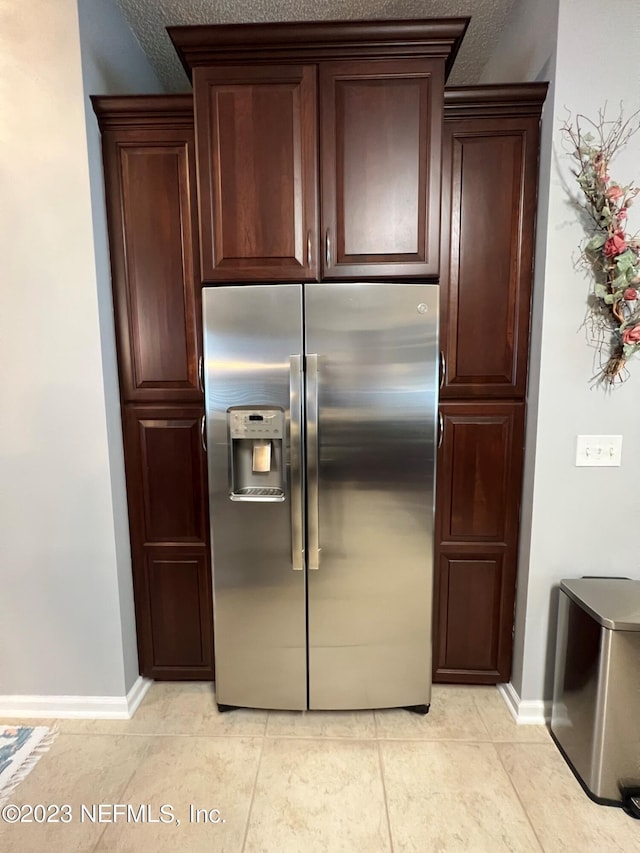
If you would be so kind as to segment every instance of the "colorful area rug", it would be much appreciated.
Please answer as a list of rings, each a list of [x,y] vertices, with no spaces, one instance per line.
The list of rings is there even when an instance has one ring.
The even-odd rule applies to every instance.
[[[48,751],[57,734],[56,730],[45,727],[9,726],[0,726],[0,806],[4,803],[9,796],[34,767],[44,752]]]

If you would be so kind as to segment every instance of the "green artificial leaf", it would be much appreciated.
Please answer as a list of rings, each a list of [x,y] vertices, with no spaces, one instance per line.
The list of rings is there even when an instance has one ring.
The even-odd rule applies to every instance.
[[[627,282],[626,273],[618,276],[611,282],[611,286],[612,290],[616,291],[616,299],[620,298],[619,292],[624,290],[627,286]]]
[[[598,298],[603,299],[607,296],[608,292],[607,288],[602,283],[596,283],[594,290],[595,296]]]
[[[640,270],[637,266],[631,265],[626,271],[626,276],[627,282],[631,282],[638,274]]]
[[[607,293],[606,294],[603,298],[605,303],[609,305],[613,304],[616,300],[615,294]]]
[[[637,259],[635,254],[632,250],[628,249],[616,258],[616,265],[621,273],[626,273],[627,269],[635,264]]]
[[[590,251],[594,251],[599,249],[603,247],[605,243],[607,238],[607,234],[596,234],[591,238],[587,244],[586,249]]]
[[[632,344],[623,344],[623,354],[627,359],[634,355],[640,349],[640,345],[631,343]]]

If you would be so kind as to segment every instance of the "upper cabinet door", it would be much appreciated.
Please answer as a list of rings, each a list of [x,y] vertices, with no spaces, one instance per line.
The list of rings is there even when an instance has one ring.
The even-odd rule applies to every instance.
[[[317,279],[317,235],[316,66],[263,66],[196,68],[194,74],[200,213],[202,276],[205,281],[300,281]]]
[[[404,59],[328,62],[320,64],[323,278],[386,277],[395,276],[436,277],[439,270],[440,183],[444,63],[436,59]]]
[[[104,161],[111,248],[111,258],[121,390],[123,401],[199,401],[202,397],[198,377],[200,303],[195,186],[195,156],[192,120],[189,116],[190,127],[120,127],[103,132]],[[170,115],[165,124],[172,124]]]
[[[443,398],[519,397],[525,395],[526,387],[538,157],[538,117],[501,117],[481,116],[448,120],[445,109],[443,157],[441,315],[441,342],[446,355],[446,375],[441,394]]]

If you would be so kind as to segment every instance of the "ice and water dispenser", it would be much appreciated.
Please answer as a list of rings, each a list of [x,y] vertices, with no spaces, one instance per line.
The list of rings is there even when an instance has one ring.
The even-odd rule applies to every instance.
[[[281,501],[285,499],[284,429],[285,421],[283,410],[271,408],[255,408],[233,407],[227,411],[229,432],[231,499],[248,501],[259,500]]]

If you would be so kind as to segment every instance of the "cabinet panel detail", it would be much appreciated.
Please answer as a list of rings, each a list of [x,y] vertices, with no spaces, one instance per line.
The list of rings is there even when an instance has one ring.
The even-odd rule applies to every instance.
[[[156,421],[142,420],[140,424],[140,435],[142,452],[146,531],[148,541],[164,539],[179,540],[202,540],[204,536],[202,524],[202,508],[200,504],[198,491],[193,485],[198,482],[200,465],[199,454],[200,428],[198,421],[189,420],[167,421]]]
[[[441,541],[488,541],[506,543],[517,529],[523,445],[524,409],[522,404],[479,403],[471,404],[442,403],[441,408],[444,425],[444,438],[438,466],[438,509]]]
[[[499,630],[501,622],[503,583],[503,554],[497,554],[492,556],[455,558],[443,554],[440,558],[439,599],[437,603],[440,618],[437,669],[497,672],[498,666]]]
[[[443,145],[442,264],[442,344],[447,356],[447,375],[442,397],[516,397],[524,395],[526,384],[537,172],[538,122],[536,118],[483,118],[447,120],[445,112]]]
[[[473,136],[453,138],[453,205],[459,212],[459,222],[453,223],[451,230],[465,236],[452,250],[450,287],[458,292],[455,334],[462,344],[454,349],[455,381],[481,377],[487,382],[513,383],[514,358],[513,343],[517,288],[520,217],[520,198],[522,190],[522,136],[502,136],[492,137]],[[477,335],[478,328],[491,330],[491,338]]]
[[[112,113],[108,98],[99,100],[99,114],[103,132],[104,165],[121,396],[123,401],[140,402],[198,401],[203,397],[197,382],[200,329],[200,308],[195,177],[195,148],[192,115],[156,117],[141,125],[122,115],[122,99],[115,99]],[[152,120],[161,125],[152,129]]]
[[[207,565],[205,554],[192,553],[181,555],[174,552],[165,554],[157,549],[146,554],[146,581],[149,606],[149,621],[152,659],[151,664],[153,668],[172,667],[176,668],[211,665],[209,620],[209,586],[206,581]]]
[[[135,516],[139,544],[159,542],[176,543],[204,543],[207,537],[206,506],[206,480],[200,434],[202,410],[197,406],[190,409],[170,407],[148,409],[142,406],[127,407],[126,415],[129,476],[128,486],[131,509]]]
[[[434,632],[434,681],[439,682],[493,684],[508,681],[511,675],[516,563],[516,544],[510,547],[490,546],[479,548],[442,546],[438,553],[435,577],[435,603],[437,611]]]
[[[417,276],[437,275],[439,255],[439,212],[442,88],[442,64],[434,60],[324,62],[320,65],[322,205],[324,250],[323,273],[326,278],[361,275],[378,276],[400,275]]]
[[[424,232],[425,220],[424,187],[420,187],[420,160],[416,155],[420,150],[421,85],[417,82],[400,78],[386,81],[364,80],[338,81],[336,85],[336,116],[337,132],[344,144],[338,152],[337,175],[338,199],[338,233],[344,238],[344,245],[338,244],[338,257],[365,255],[376,256],[382,254],[385,247],[392,246],[393,252],[402,255],[416,255],[419,250],[419,233]],[[397,158],[393,171],[389,169],[391,157]],[[370,180],[373,173],[377,176],[375,181]]]
[[[268,67],[257,66],[242,68],[218,68],[198,69],[195,74],[201,223],[202,267],[204,280],[294,280],[315,279],[317,268],[317,239],[316,70],[314,66]]]
[[[192,282],[193,276],[190,257],[183,250],[183,234],[189,234],[190,224],[188,203],[189,191],[185,147],[147,146],[120,146],[120,153],[123,188],[124,238],[127,251],[127,282],[128,314],[133,345],[132,354],[133,381],[135,389],[163,385],[182,387],[193,385],[193,364],[189,364],[189,353],[195,351],[195,309],[193,297],[185,299],[185,287],[176,286],[177,282]],[[153,199],[150,198],[149,188],[153,188]]]

